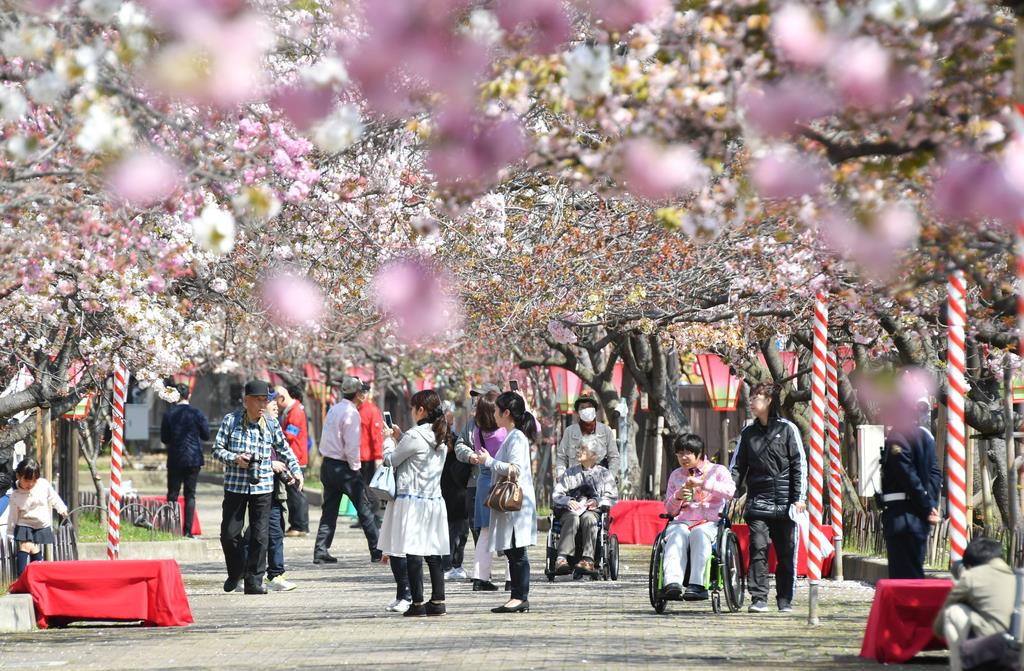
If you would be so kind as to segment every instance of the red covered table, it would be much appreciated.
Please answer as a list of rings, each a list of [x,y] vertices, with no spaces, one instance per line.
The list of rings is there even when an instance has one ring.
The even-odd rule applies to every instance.
[[[140,621],[149,626],[184,626],[194,622],[177,562],[173,560],[104,560],[95,561],[33,562],[10,588],[10,593],[28,593],[32,595],[39,628],[45,628],[50,624],[59,626],[74,621],[94,620],[105,621]]]
[[[876,591],[865,632],[860,656],[883,663],[900,663],[908,661],[920,651],[945,648],[944,641],[933,636],[932,625],[953,585],[953,581],[936,579],[912,579],[900,580],[882,579],[876,585]]]
[[[148,495],[137,497],[137,501],[142,505],[151,504],[159,505],[167,502],[166,496],[159,496]],[[202,532],[197,511],[194,510],[191,534],[195,536],[200,536]],[[184,497],[179,495],[178,500],[180,518],[184,520]]]

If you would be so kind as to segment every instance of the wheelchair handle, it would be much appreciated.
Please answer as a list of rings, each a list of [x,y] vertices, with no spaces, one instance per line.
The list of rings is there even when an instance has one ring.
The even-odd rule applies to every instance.
[[[670,514],[666,513],[661,513],[659,516],[660,519],[665,519],[669,520],[674,519],[674,516]]]

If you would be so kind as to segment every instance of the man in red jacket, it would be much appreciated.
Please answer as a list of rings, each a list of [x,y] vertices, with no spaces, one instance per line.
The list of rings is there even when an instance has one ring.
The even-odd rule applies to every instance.
[[[280,423],[286,439],[297,459],[304,473],[308,462],[308,426],[305,411],[300,401],[293,397],[290,389],[278,384],[275,389],[277,395],[275,399],[279,409]],[[305,536],[309,530],[309,521],[308,502],[304,493],[295,486],[287,486],[288,530],[285,535],[290,537]]]
[[[371,386],[364,382],[362,392],[356,400],[361,420],[360,447],[361,473],[364,481],[368,486],[376,469],[381,465],[383,457],[383,419],[381,411],[374,403],[370,394]],[[382,519],[382,512],[379,499],[369,491],[367,486],[366,491],[379,527]]]

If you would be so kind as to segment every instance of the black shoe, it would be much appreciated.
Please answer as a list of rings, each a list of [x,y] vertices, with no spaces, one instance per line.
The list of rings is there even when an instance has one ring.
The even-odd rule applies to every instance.
[[[223,584],[223,588],[225,592],[230,593],[235,591],[239,585],[240,579],[236,578],[229,577]]]
[[[689,585],[686,589],[682,596],[684,601],[699,601],[708,599],[708,590],[700,585]]]
[[[507,580],[506,580],[504,584],[504,591],[511,591],[511,581]]]
[[[338,559],[332,556],[329,553],[325,552],[321,554],[314,555],[313,562],[315,564],[334,563],[338,563]]]
[[[474,579],[473,582],[473,591],[498,591],[498,587],[489,581]]]
[[[446,614],[446,607],[444,602],[436,602],[430,601],[425,604],[425,614],[428,616],[442,616]]]
[[[362,527],[361,523],[357,522],[354,523],[349,525],[350,530],[351,529],[358,529]]]
[[[502,606],[491,609],[491,613],[524,613],[529,612],[529,602],[525,600],[518,605],[513,607]]]
[[[680,598],[682,594],[682,586],[678,583],[669,583],[662,588],[661,596],[667,600],[676,600]]]
[[[427,615],[426,604],[413,604],[403,613],[403,617],[422,617]]]
[[[791,602],[787,600],[783,599],[778,599],[777,602],[778,612],[792,612],[793,608]]]
[[[383,557],[383,553],[380,549],[375,549],[371,551],[371,563],[380,563]]]
[[[249,582],[247,581],[244,588],[244,593],[248,595],[252,594],[253,595],[259,594],[264,595],[268,593],[268,592],[265,586],[259,582]]]

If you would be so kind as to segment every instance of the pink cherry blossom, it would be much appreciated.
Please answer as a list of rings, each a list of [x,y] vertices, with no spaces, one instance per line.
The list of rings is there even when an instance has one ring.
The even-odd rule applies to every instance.
[[[304,131],[310,128],[330,113],[333,107],[335,96],[334,92],[328,88],[305,85],[292,85],[278,90],[270,98],[270,105],[281,112],[299,129]]]
[[[973,154],[953,156],[944,161],[942,173],[935,185],[933,196],[933,204],[938,214],[949,221],[959,221],[967,219],[997,219],[1005,223],[1011,223],[1021,216],[1024,205],[1024,195],[1009,182],[1002,167],[992,159]]]
[[[144,208],[149,207],[166,199],[178,188],[182,181],[182,173],[179,165],[162,153],[146,150],[142,150],[129,155],[114,166],[108,177],[109,187],[112,193],[132,206]]]
[[[762,197],[768,199],[782,199],[799,197],[804,195],[817,193],[826,180],[826,174],[820,162],[806,155],[800,155],[793,152],[775,151],[757,160],[751,170],[752,181]]]
[[[890,53],[874,38],[861,37],[846,43],[835,52],[828,65],[828,73],[836,89],[846,105],[867,109],[882,109],[906,95],[915,93],[920,84],[915,78],[897,68]]]
[[[796,133],[801,125],[828,114],[834,109],[834,103],[827,93],[823,92],[821,86],[801,78],[788,78],[778,83],[768,84],[760,88],[749,87],[740,92],[739,101],[744,111],[747,122],[760,133],[771,136],[778,136]]]
[[[624,187],[635,196],[651,200],[659,200],[675,196],[684,196],[701,187],[709,179],[710,172],[700,159],[699,155],[691,147],[684,145],[660,146],[651,140],[637,139],[625,142],[622,157]]]
[[[547,329],[552,338],[558,343],[567,344],[575,344],[578,339],[575,333],[560,320],[552,320],[548,322]]]
[[[824,63],[833,47],[833,40],[822,28],[810,9],[802,5],[787,4],[772,16],[772,34],[773,40],[782,57],[798,66],[816,67]]]
[[[428,341],[443,337],[444,333],[458,328],[461,321],[461,312],[456,291],[447,275],[427,262],[417,258],[395,260],[381,267],[374,277],[372,283],[372,294],[377,307],[394,325],[396,334],[402,341],[412,344],[424,344]]]
[[[667,0],[590,0],[583,3],[594,18],[599,20],[606,29],[614,31],[626,31],[636,24],[649,22],[663,12],[670,6]]]
[[[449,110],[438,120],[438,136],[435,144],[430,150],[426,163],[427,168],[445,187],[460,184],[484,188],[492,183],[500,170],[521,157],[525,146],[522,129],[517,122],[510,119],[495,120],[475,118],[461,110]]]
[[[318,323],[324,313],[324,295],[319,285],[306,277],[296,274],[286,272],[273,276],[264,283],[262,289],[263,303],[271,320],[276,324],[289,328],[308,328]]]
[[[502,28],[511,34],[524,38],[528,49],[539,54],[554,53],[563,47],[571,38],[572,24],[561,3],[548,0],[501,0],[495,9]]]

